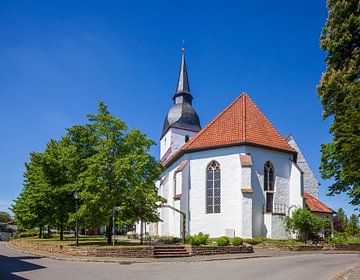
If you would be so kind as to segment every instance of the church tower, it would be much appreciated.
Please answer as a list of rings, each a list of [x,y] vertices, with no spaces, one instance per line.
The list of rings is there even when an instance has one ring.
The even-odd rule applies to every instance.
[[[168,158],[189,140],[199,131],[201,130],[200,121],[198,116],[192,105],[193,98],[190,91],[185,58],[185,49],[182,47],[182,56],[180,69],[178,79],[175,95],[173,97],[173,104],[168,113],[164,121],[163,129],[160,140],[160,159],[165,160]]]

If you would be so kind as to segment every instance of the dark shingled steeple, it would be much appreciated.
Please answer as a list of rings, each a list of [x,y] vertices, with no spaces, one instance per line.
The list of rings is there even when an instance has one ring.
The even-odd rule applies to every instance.
[[[164,121],[163,130],[161,135],[161,139],[165,134],[171,127],[185,130],[194,131],[196,132],[201,130],[200,121],[198,116],[192,105],[193,96],[190,93],[190,89],[185,59],[185,50],[186,49],[182,48],[182,57],[176,90],[175,94],[173,98],[174,102],[173,106],[171,107],[167,116]]]

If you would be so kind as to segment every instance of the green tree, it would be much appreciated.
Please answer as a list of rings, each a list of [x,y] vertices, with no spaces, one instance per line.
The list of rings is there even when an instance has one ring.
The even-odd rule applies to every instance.
[[[26,171],[24,173],[24,188],[12,206],[12,210],[14,213],[16,222],[21,226],[30,228],[35,227],[40,227],[39,237],[41,237],[44,226],[52,223],[52,209],[51,201],[49,200],[51,189],[46,181],[42,166],[44,154],[42,153],[36,153],[31,153],[29,162],[25,164]]]
[[[111,244],[112,214],[113,207],[119,206],[125,209],[121,217],[126,221],[139,219],[142,215],[144,219],[150,220],[150,216],[156,216],[156,202],[160,198],[156,195],[154,181],[158,177],[161,171],[160,165],[149,153],[150,148],[154,143],[138,130],[128,131],[125,123],[111,114],[104,103],[100,102],[97,115],[89,115],[89,124],[69,130],[70,135],[76,146],[83,147],[83,152],[90,155],[83,160],[87,168],[81,173],[78,185],[80,190],[79,197],[82,202],[77,215],[86,226],[94,226],[107,225],[107,241]],[[140,207],[135,207],[137,201]],[[87,141],[79,141],[85,138]]]
[[[306,242],[309,238],[309,233],[315,233],[319,232],[322,228],[326,227],[326,220],[322,219],[316,215],[312,214],[308,209],[298,208],[293,212],[291,217],[286,217],[284,221],[285,225],[285,228],[287,232],[297,233],[299,235],[303,234]]]
[[[340,222],[341,227],[337,230],[339,231],[344,232],[346,228],[348,223],[348,219],[343,209],[341,208],[339,208],[337,212],[336,217]]]
[[[128,130],[124,122],[110,114],[105,104],[100,101],[97,115],[88,115],[89,123],[82,125],[76,125],[68,129],[66,135],[59,140],[50,140],[43,153],[31,153],[30,160],[26,165],[26,171],[24,175],[24,189],[15,201],[13,208],[16,220],[25,227],[40,227],[57,225],[60,230],[60,239],[63,239],[63,230],[65,225],[73,225],[75,218],[79,219],[82,226],[89,227],[107,225],[107,240],[111,244],[112,214],[113,206],[121,206],[123,210],[121,216],[125,223],[136,221],[140,219],[148,222],[157,220],[156,202],[163,200],[157,195],[154,182],[158,177],[163,168],[150,154],[150,147],[155,143],[138,130]],[[73,196],[75,190],[78,194],[79,200],[79,208],[75,212],[75,202]]]
[[[349,219],[349,220],[345,229],[346,229],[346,233],[351,236],[358,236],[359,234],[359,219],[357,215],[356,214],[352,214]]]
[[[6,223],[12,220],[11,215],[9,213],[2,211],[0,211],[0,222]]]
[[[329,11],[327,20],[321,35],[321,47],[326,53],[326,70],[323,74],[317,89],[323,108],[323,118],[332,117],[332,123],[329,131],[333,138],[331,142],[322,145],[321,151],[322,153],[320,170],[321,174],[324,179],[333,179],[334,183],[329,188],[330,195],[346,192],[350,196],[352,204],[356,205],[360,204],[360,111],[360,2],[357,0],[327,0],[327,7]]]

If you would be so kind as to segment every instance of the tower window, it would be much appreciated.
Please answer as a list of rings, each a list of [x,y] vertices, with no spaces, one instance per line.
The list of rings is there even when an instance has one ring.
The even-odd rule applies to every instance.
[[[189,135],[186,135],[185,138],[185,143],[189,141],[190,139]]]

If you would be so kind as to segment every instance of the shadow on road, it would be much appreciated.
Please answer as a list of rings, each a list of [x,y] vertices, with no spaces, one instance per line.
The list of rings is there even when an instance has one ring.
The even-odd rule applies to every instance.
[[[25,256],[21,257],[9,257],[1,255],[0,256],[0,279],[3,280],[11,280],[28,279],[18,276],[14,275],[13,273],[19,272],[28,271],[45,268],[45,267],[27,262],[24,260],[39,259],[40,257]]]

